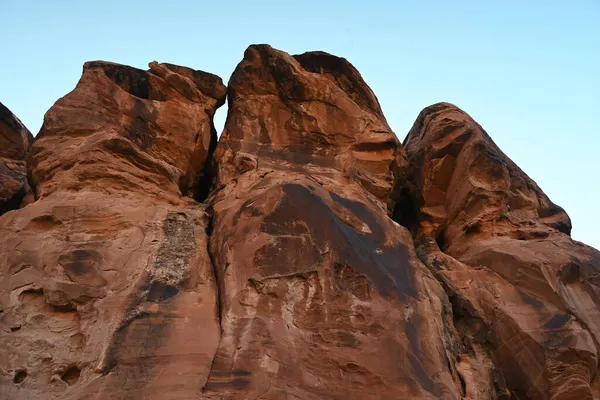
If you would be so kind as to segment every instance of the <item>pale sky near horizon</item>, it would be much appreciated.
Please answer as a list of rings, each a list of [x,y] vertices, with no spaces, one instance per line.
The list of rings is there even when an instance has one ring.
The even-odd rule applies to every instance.
[[[598,200],[600,193],[600,126],[597,120],[600,114],[600,0],[549,1],[366,1],[206,1],[50,1],[0,0],[0,36],[4,42],[0,54],[0,99],[36,135],[46,111],[58,99],[76,86],[84,61],[102,59],[146,69],[149,61],[170,62],[214,73],[227,80],[249,44],[266,43],[292,54],[318,49],[346,58],[355,65],[378,97],[389,124],[402,141],[422,108],[440,101],[453,102],[474,117],[507,155],[535,180],[554,202],[564,207],[573,220],[573,237],[600,249],[600,214]],[[215,123],[219,132],[226,116],[225,106],[218,111]]]

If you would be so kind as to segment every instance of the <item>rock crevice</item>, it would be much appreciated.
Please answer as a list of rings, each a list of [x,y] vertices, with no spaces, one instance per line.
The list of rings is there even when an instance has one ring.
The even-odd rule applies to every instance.
[[[47,113],[35,142],[15,116],[0,105],[0,140],[8,143],[0,156],[0,346],[0,392],[12,399],[198,398],[215,399],[346,398],[485,399],[598,398],[600,394],[598,369],[600,330],[600,252],[570,239],[571,220],[563,209],[551,202],[541,189],[498,148],[479,124],[453,104],[439,103],[423,109],[402,145],[389,127],[375,94],[348,60],[319,51],[292,56],[267,45],[251,45],[225,87],[218,76],[171,64],[151,62],[147,71],[104,61],[87,62],[77,88],[59,100]],[[212,117],[227,98],[229,106],[225,128],[218,142]]]

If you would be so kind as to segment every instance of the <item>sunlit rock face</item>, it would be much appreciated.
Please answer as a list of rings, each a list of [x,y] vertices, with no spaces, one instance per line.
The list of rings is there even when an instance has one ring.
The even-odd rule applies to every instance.
[[[357,72],[346,60],[324,53],[307,53],[294,57],[265,45],[249,47],[229,82],[229,109],[225,129],[216,150],[217,185],[211,199],[214,217],[209,242],[220,290],[222,338],[205,394],[215,398],[280,398],[291,395],[303,398],[419,398],[436,397],[459,398],[459,388],[453,380],[453,372],[448,366],[444,336],[452,337],[445,320],[449,303],[441,286],[416,256],[409,232],[389,218],[386,209],[406,162],[400,144],[388,127],[374,95]]]
[[[111,63],[89,61],[76,88],[60,100],[47,112],[42,128],[29,152],[29,172],[36,200],[22,208],[0,216],[0,258],[0,397],[9,399],[88,398],[190,398],[205,383],[220,336],[216,282],[207,249],[207,207],[191,198],[206,189],[205,169],[217,140],[211,120],[216,108],[224,102],[226,88],[215,75],[167,64],[151,63],[148,71]]]
[[[152,62],[148,71],[101,61],[87,62],[77,87],[51,107],[35,140],[12,113],[1,111],[3,165],[19,165],[10,176],[0,170],[0,204],[8,204],[0,217],[0,391],[7,399],[282,399],[593,399],[600,396],[600,379],[597,374],[600,327],[600,253],[570,238],[571,220],[492,141],[484,130],[463,111],[445,102],[425,108],[402,146],[388,125],[375,95],[349,61],[320,51],[293,56],[266,45],[250,45],[225,87],[218,76],[184,67]],[[212,119],[227,94],[229,106],[225,128],[218,142]]]

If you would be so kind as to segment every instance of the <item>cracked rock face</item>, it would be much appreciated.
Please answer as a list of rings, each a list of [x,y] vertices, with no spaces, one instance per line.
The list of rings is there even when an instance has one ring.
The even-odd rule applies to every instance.
[[[443,102],[424,109],[402,146],[387,124],[375,95],[349,61],[320,51],[293,56],[265,45],[249,46],[226,87],[215,75],[170,64],[151,63],[148,71],[100,61],[86,63],[79,85],[49,110],[33,146],[31,136],[11,113],[2,111],[2,160],[19,164],[17,197],[0,217],[0,393],[8,399],[277,399],[286,398],[315,399],[600,399],[600,378],[597,372],[600,331],[600,252],[570,239],[571,220],[493,142],[477,123],[455,106]],[[211,118],[222,103],[227,89],[229,106],[225,129],[218,143]],[[14,190],[1,170],[0,195]]]

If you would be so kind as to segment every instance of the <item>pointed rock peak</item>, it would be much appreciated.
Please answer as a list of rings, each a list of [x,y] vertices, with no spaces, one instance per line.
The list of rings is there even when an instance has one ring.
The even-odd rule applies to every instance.
[[[385,120],[376,97],[357,71],[347,60],[322,52],[311,52],[293,56],[267,45],[251,45],[229,80],[229,110],[224,132],[216,152],[218,175],[218,188],[234,181],[239,175],[256,170],[267,172],[271,170],[300,172],[346,184],[356,182],[384,204],[389,204],[392,187],[407,164],[399,142]]]
[[[306,52],[300,55],[293,56],[302,66],[307,71],[321,74],[336,83],[338,87],[344,91],[349,98],[362,108],[369,110],[384,120],[384,117],[378,99],[370,88],[363,79],[359,72],[347,59],[335,56],[325,52],[320,51]]]
[[[564,210],[550,201],[537,184],[500,150],[483,128],[461,109],[449,103],[438,103],[424,109],[419,115],[404,143],[415,191],[413,203],[419,206],[421,231],[453,239],[461,235],[487,232],[494,235],[518,236],[522,238],[535,238],[549,235],[548,231],[553,230],[569,234],[571,229],[571,222]],[[396,215],[402,220],[401,214],[409,210],[397,210]]]

